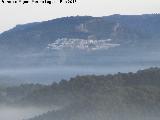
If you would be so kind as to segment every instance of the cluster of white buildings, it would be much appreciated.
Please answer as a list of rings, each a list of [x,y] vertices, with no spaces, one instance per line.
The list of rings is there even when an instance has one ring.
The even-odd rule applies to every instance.
[[[121,44],[117,44],[111,43],[112,40],[111,39],[101,40],[96,40],[80,39],[75,39],[61,38],[63,39],[58,39],[54,42],[50,44],[49,43],[47,48],[56,50],[67,49],[74,49],[89,50],[93,50],[108,49],[114,47],[116,47],[120,45]]]

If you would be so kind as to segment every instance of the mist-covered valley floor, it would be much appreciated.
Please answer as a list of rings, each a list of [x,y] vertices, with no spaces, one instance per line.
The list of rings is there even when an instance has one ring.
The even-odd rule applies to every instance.
[[[54,83],[52,82],[58,82],[62,80],[63,79],[69,79],[78,75],[99,75],[114,74],[118,72],[122,72],[124,73],[131,72],[135,72],[138,70],[148,68],[153,66],[151,65],[139,65],[135,64],[127,65],[111,65],[107,64],[109,65],[103,65],[99,66],[91,65],[86,66],[80,65],[55,65],[47,67],[39,66],[41,67],[26,67],[4,68],[0,69],[0,80],[1,86],[12,86],[29,83],[32,83],[37,84],[35,83],[47,85]]]

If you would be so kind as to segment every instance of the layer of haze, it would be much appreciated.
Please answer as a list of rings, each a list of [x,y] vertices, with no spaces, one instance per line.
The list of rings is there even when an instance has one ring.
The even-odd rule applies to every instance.
[[[23,107],[25,108],[20,107],[16,107],[2,106],[0,104],[0,120],[22,120],[31,118],[35,116],[40,115],[51,110],[51,108],[47,108],[46,106],[46,108],[42,107],[44,108],[36,107]]]
[[[3,4],[0,0],[0,33],[9,29],[13,27],[18,24],[30,23],[31,22],[43,21],[56,18],[67,16],[85,15],[98,16],[104,16],[114,14],[145,14],[156,13],[160,13],[160,1],[158,0],[77,0],[77,3],[72,5],[66,4],[58,4],[58,3],[53,5],[41,4],[36,5],[34,4],[28,4],[24,5],[20,4]],[[58,2],[60,0],[54,0]]]

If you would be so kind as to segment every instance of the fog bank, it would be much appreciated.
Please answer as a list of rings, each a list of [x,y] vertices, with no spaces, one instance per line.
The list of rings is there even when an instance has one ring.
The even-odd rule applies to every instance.
[[[21,108],[23,107],[16,107],[6,106],[2,105],[4,106],[0,106],[0,120],[21,120],[28,119],[33,117],[44,113],[51,110],[51,108],[45,107],[46,108],[42,107],[44,108],[38,107],[33,107],[29,106],[31,107],[27,107]]]

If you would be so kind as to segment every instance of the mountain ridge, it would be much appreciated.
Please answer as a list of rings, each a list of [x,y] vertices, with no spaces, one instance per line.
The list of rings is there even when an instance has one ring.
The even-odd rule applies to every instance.
[[[146,60],[153,58],[157,61],[160,59],[152,56],[159,56],[160,34],[160,14],[130,15],[119,15],[115,14],[115,15],[99,17],[85,16],[79,16],[65,17],[42,22],[31,23],[23,25],[19,25],[12,29],[1,34],[0,35],[0,52],[2,61],[10,60],[10,59],[18,61],[25,61],[26,58],[34,64],[40,62],[44,63],[44,61],[53,63],[53,59],[57,64],[61,59],[65,64],[65,61],[72,61],[72,64],[81,60],[87,59],[91,61],[90,57],[91,53],[96,59],[101,58],[100,54],[107,57],[105,60],[110,59],[115,56],[119,59],[118,56],[125,56],[128,62],[128,57],[132,56],[133,60],[140,56],[142,60],[145,56],[149,56]],[[79,54],[80,59],[76,59],[76,54]],[[24,55],[29,57],[23,58]]]
[[[160,31],[159,26],[160,26],[159,22],[160,16],[159,14],[154,15],[119,15],[115,15],[99,17],[83,16],[65,17],[51,20],[42,22],[31,23],[23,25],[18,25],[14,28],[1,34],[0,35],[0,43],[6,45],[7,45],[7,40],[13,46],[18,43],[17,47],[23,48],[23,46],[26,50],[26,47],[31,48],[35,47],[35,48],[39,46],[43,50],[47,43],[48,44],[60,38],[68,38],[91,39],[112,39],[117,42],[119,43],[128,44],[125,42],[130,40],[127,39],[132,39],[134,40],[130,41],[132,44],[139,39],[148,41],[146,40],[151,39],[151,40],[155,39],[158,39],[159,35],[158,34]],[[37,43],[38,45],[35,44]]]

